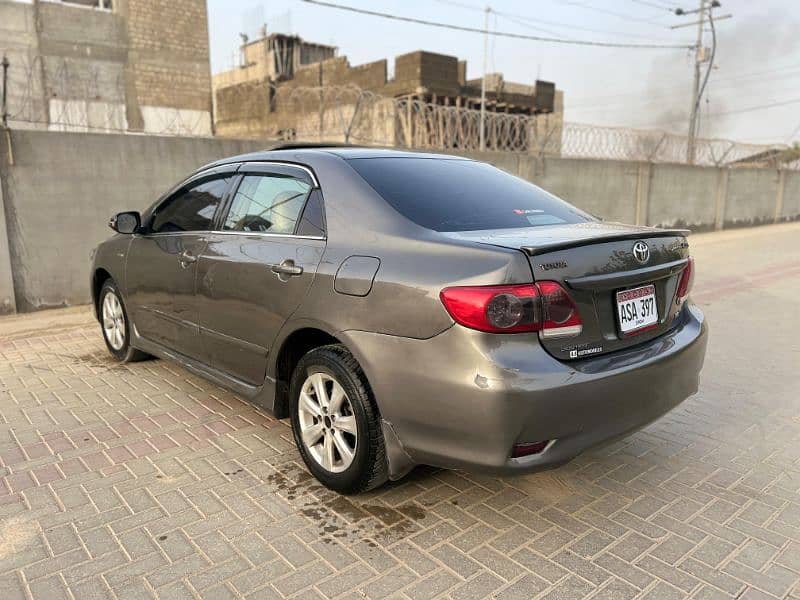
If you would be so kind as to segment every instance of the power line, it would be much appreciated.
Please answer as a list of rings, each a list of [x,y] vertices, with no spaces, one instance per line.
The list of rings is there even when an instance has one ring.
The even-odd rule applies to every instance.
[[[733,114],[738,114],[755,111],[769,109],[777,107],[800,103],[800,98],[795,98],[795,99],[767,104],[753,106],[745,108],[714,113],[710,113],[709,116],[716,117],[721,116],[725,116]]]
[[[800,103],[800,98],[796,98],[790,100],[782,101],[766,104],[758,105],[742,108],[712,113],[708,113],[706,117],[715,117],[726,116],[734,114],[738,114],[763,110]],[[637,127],[644,127],[670,125],[675,123],[684,122],[683,118],[665,122],[653,123],[642,125],[637,125]]]
[[[731,76],[717,77],[712,78],[714,82],[734,81],[745,80],[755,78],[761,79],[763,74],[764,75],[781,72],[800,70],[800,63],[793,63],[774,68],[751,71],[743,73],[739,73]],[[769,79],[767,76],[762,79]],[[666,88],[658,88],[661,89],[668,89]],[[612,97],[610,96],[602,96],[605,97]],[[620,96],[618,94],[614,96]]]
[[[536,31],[540,31],[546,33],[556,36],[563,35],[557,32],[544,28],[529,24],[524,20],[516,18],[509,16],[504,13],[500,13],[493,10],[493,14],[497,17],[499,17],[516,24],[524,28]],[[575,39],[573,38],[564,38],[567,39]]]
[[[397,15],[328,2],[321,0],[301,0],[307,3],[350,12],[399,21],[459,31],[517,39],[574,45],[601,47],[647,49],[692,49],[694,45],[644,44],[622,43],[584,40],[577,40],[553,37],[536,36],[519,34],[509,32],[491,31],[485,28],[470,27]]]
[[[570,23],[543,19],[542,18],[496,10],[492,7],[492,12],[497,15],[524,27],[549,33],[556,35],[562,35],[537,26],[539,24],[548,25],[558,28],[632,38],[637,39],[653,39],[651,35],[592,28]],[[469,4],[453,0],[434,0],[440,3],[482,13],[486,9],[473,4]],[[566,39],[574,39],[569,37]]]
[[[597,97],[594,102],[582,102],[578,104],[567,104],[565,108],[571,111],[579,111],[583,113],[593,113],[604,112],[625,107],[637,108],[663,105],[668,101],[686,96],[686,89],[674,88],[661,88],[617,96]],[[762,89],[754,88],[737,93],[737,98],[764,98],[764,93]],[[796,91],[798,87],[797,83],[787,81],[786,85],[770,88],[771,92]],[[728,92],[733,86],[720,85],[713,88],[719,99],[723,92]],[[796,73],[795,77],[800,77],[800,73]]]
[[[521,17],[513,16],[509,14],[492,9],[491,11],[495,18],[500,17],[504,18],[521,26],[535,31],[539,31],[556,36],[563,35],[549,29],[527,24],[522,21],[530,20],[528,19]],[[476,5],[460,2],[453,0],[434,0],[442,4],[482,13],[485,12],[485,7],[483,8]],[[536,21],[531,20],[529,21],[534,22]],[[495,24],[496,27],[496,19]]]
[[[456,1],[457,0],[434,0],[442,4],[443,4],[457,7],[475,11],[484,12],[485,10],[485,6],[484,8],[474,5]]]
[[[739,81],[753,79],[770,79],[770,77],[761,77],[765,75],[777,73],[790,72],[800,70],[800,63],[795,63],[795,64],[763,70],[753,71],[726,77],[717,77],[713,78],[713,82],[730,81]]]
[[[505,18],[521,24],[520,21],[531,23],[539,23],[556,27],[564,28],[568,29],[593,33],[598,33],[638,39],[648,39],[652,40],[653,36],[642,34],[636,34],[628,32],[623,32],[611,30],[597,29],[589,27],[585,27],[562,22],[539,19],[534,19],[530,17],[515,15],[500,11],[492,11]]]
[[[658,23],[658,19],[652,19],[633,17],[632,16],[603,8],[593,6],[573,0],[560,0],[565,4],[566,4],[582,8],[596,12],[613,16],[624,20],[656,26],[662,26]]]
[[[672,10],[669,6],[661,4],[657,4],[653,2],[646,0],[630,0],[631,2],[642,5],[663,10],[671,11]]]
[[[780,81],[800,77],[800,63],[777,68],[750,72],[732,76],[722,77],[716,77],[712,75],[711,82],[715,90],[739,87],[742,81],[756,79],[760,82],[774,80]],[[656,95],[663,96],[673,96],[686,93],[684,89],[673,86],[657,87],[652,89],[633,91],[607,95],[578,96],[575,100],[579,102],[578,104],[570,104],[569,108],[573,109],[578,108],[594,107],[601,101],[605,104],[609,104],[609,100],[641,97],[645,95],[652,96]],[[656,97],[655,102],[662,101]]]

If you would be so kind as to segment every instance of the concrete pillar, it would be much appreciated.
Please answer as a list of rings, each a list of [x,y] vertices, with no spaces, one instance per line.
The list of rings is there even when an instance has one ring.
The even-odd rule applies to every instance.
[[[642,162],[638,164],[637,175],[636,195],[635,220],[635,225],[648,225],[650,190],[650,186],[652,171],[652,165],[648,162]]]
[[[726,207],[728,182],[730,170],[724,167],[719,170],[719,177],[717,182],[717,186],[715,204],[715,230],[722,230],[724,226],[725,211]]]
[[[783,209],[784,198],[786,182],[787,172],[786,170],[779,170],[779,177],[776,195],[773,222],[777,223],[781,221]]]
[[[4,201],[4,189],[6,185],[6,169],[10,167],[3,163],[0,167],[0,314],[16,313],[16,309],[8,235],[8,229],[6,223],[6,209]],[[0,130],[0,142],[4,145],[11,142],[7,136],[7,130]],[[9,161],[9,152],[0,152],[0,161]]]

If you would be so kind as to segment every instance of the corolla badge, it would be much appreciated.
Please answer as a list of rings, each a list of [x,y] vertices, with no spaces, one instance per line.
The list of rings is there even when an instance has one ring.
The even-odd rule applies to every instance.
[[[638,241],[633,244],[632,253],[635,259],[641,264],[645,264],[648,262],[650,255],[650,251],[649,247],[646,242],[642,241]]]

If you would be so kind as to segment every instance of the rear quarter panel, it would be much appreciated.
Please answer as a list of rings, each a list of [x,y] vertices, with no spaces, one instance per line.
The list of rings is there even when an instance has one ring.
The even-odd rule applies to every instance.
[[[334,330],[357,330],[422,339],[431,337],[450,327],[453,322],[440,301],[439,294],[444,287],[459,285],[480,285],[531,282],[530,269],[522,252],[382,235],[380,242],[367,247],[354,247],[348,244],[337,244],[331,237],[308,296],[296,316],[300,318],[314,318],[327,321]],[[376,257],[381,261],[370,292],[365,296],[349,295],[335,291],[334,279],[337,271],[344,260],[353,255]]]
[[[320,321],[328,331],[360,330],[416,338],[430,338],[453,324],[439,299],[439,292],[446,286],[515,283],[529,282],[533,278],[526,258],[522,251],[476,244],[470,241],[455,240],[416,225],[399,214],[340,157],[319,153],[308,163],[317,176],[324,198],[328,243],[308,295],[293,317],[292,322]],[[337,271],[345,260],[352,256],[374,257],[381,261],[370,291],[365,297],[336,292],[334,281]],[[297,328],[297,323],[287,323],[289,329]]]

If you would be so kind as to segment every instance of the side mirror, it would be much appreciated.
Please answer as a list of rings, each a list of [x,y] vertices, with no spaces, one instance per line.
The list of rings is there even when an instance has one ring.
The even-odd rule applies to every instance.
[[[133,234],[141,227],[141,218],[139,213],[135,211],[131,211],[129,212],[122,212],[115,215],[109,220],[109,227],[115,231],[122,234]]]

